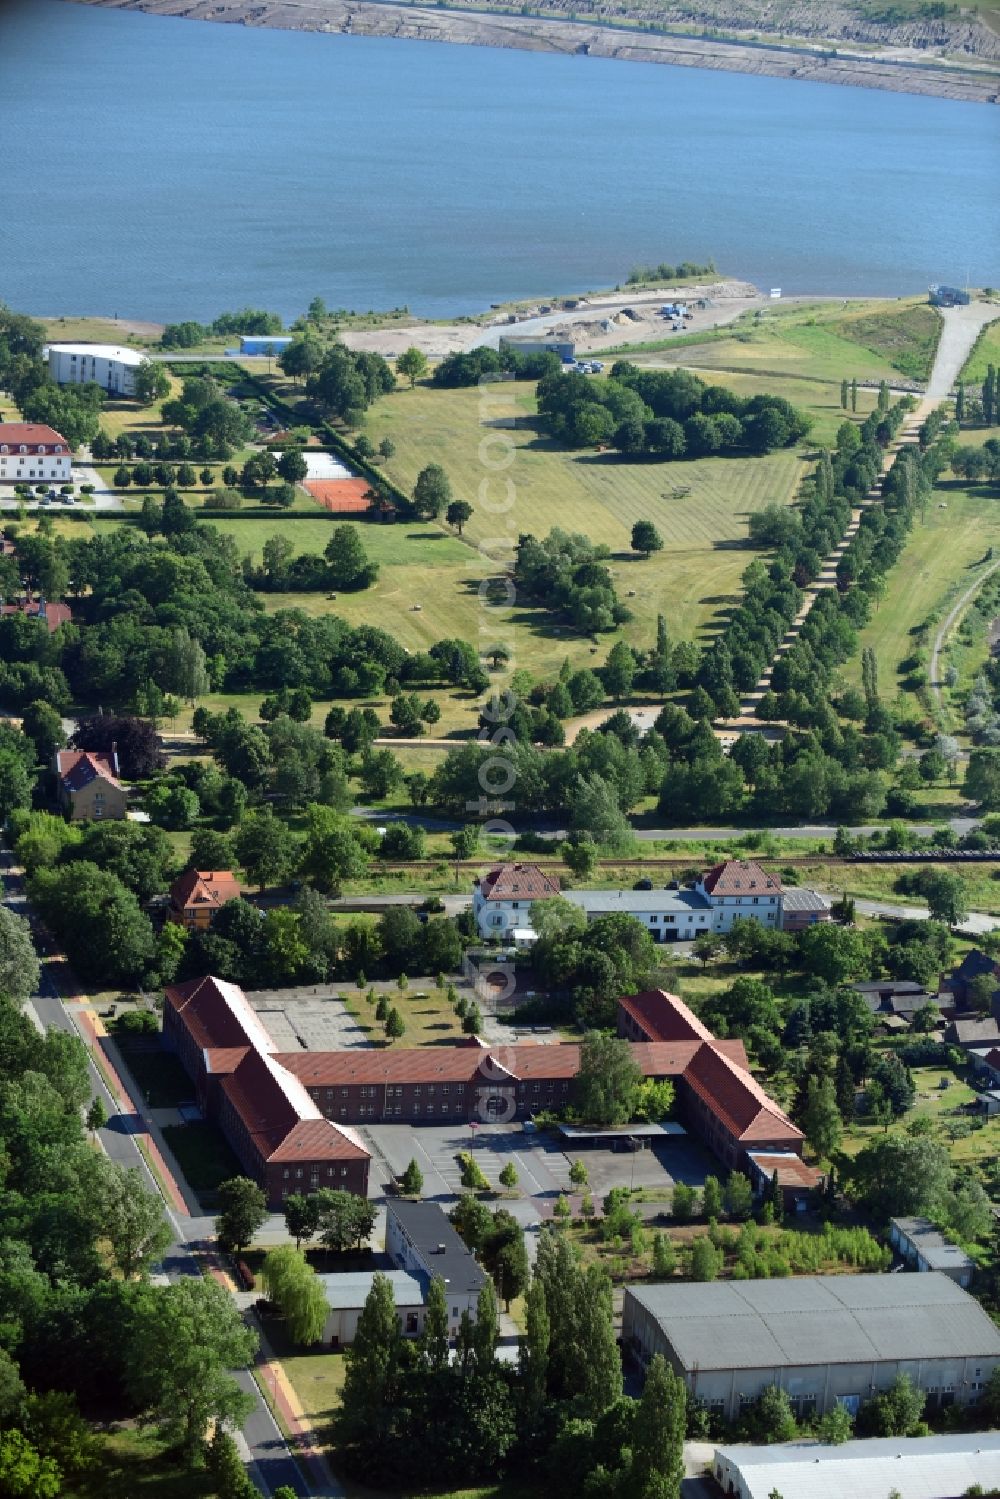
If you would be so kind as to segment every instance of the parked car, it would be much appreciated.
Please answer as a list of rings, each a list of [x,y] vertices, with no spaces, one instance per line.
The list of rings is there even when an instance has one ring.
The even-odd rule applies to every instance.
[[[633,889],[647,891],[653,889],[653,883],[651,879],[647,878],[641,878],[633,884]]]

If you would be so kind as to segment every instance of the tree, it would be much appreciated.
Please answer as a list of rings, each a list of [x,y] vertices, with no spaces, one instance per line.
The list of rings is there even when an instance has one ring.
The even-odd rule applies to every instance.
[[[839,1446],[853,1437],[853,1421],[850,1413],[846,1406],[838,1402],[821,1418],[817,1428],[817,1436],[822,1443]]]
[[[248,1247],[257,1231],[267,1219],[267,1201],[264,1193],[257,1183],[245,1177],[234,1177],[222,1183],[217,1192],[223,1209],[216,1221],[216,1231],[220,1246],[227,1253],[236,1253]]]
[[[475,1036],[481,1032],[483,1025],[483,1018],[478,1005],[474,1002],[469,1002],[462,1020],[462,1030],[464,1034]]]
[[[124,1343],[128,1388],[141,1407],[152,1412],[167,1439],[182,1442],[192,1457],[197,1453],[210,1422],[239,1423],[253,1410],[254,1400],[242,1390],[228,1370],[247,1366],[257,1348],[257,1336],[244,1325],[240,1312],[225,1289],[210,1278],[186,1277],[166,1287],[147,1287],[134,1305],[132,1335]]]
[[[365,551],[357,525],[343,524],[335,527],[324,551],[324,555],[329,565],[329,581],[332,588],[351,591],[369,587],[378,577],[378,565],[370,561]]]
[[[405,1196],[419,1197],[423,1189],[424,1181],[423,1175],[415,1158],[411,1159],[399,1180],[400,1190]]]
[[[28,920],[17,915],[6,906],[0,906],[0,993],[20,1004],[38,991],[40,970]]]
[[[398,1382],[401,1338],[392,1285],[384,1274],[377,1272],[358,1321],[355,1337],[345,1354],[345,1378],[335,1430],[340,1443],[373,1453],[389,1434]]]
[[[775,1444],[793,1441],[799,1432],[788,1392],[775,1385],[765,1387],[757,1399],[751,1403],[743,1415],[742,1424],[750,1441],[762,1444]]]
[[[676,1255],[673,1243],[669,1235],[658,1230],[653,1236],[652,1259],[653,1277],[658,1280],[672,1278],[676,1268]]]
[[[560,845],[560,854],[567,867],[577,878],[588,879],[597,866],[598,850],[592,836],[587,832],[574,833],[571,838]]]
[[[631,535],[631,546],[633,550],[642,554],[647,561],[652,553],[660,551],[663,547],[663,540],[653,523],[647,520],[639,520],[633,525]]]
[[[733,1218],[739,1220],[749,1218],[753,1201],[751,1184],[745,1175],[737,1171],[732,1171],[727,1179],[724,1191],[724,1201],[727,1213]]]
[[[866,1145],[854,1159],[850,1171],[851,1191],[872,1213],[883,1220],[893,1216],[934,1216],[953,1179],[953,1172],[947,1148],[932,1138],[891,1133]]]
[[[170,1231],[164,1218],[162,1204],[146,1187],[137,1169],[118,1166],[103,1156],[98,1158],[102,1167],[97,1180],[95,1211],[101,1237],[107,1241],[115,1263],[125,1281],[144,1271],[161,1256],[170,1243]]]
[[[170,392],[170,381],[167,373],[161,364],[155,363],[148,358],[144,358],[134,372],[134,395],[141,405],[147,406],[165,398]]]
[[[626,1487],[626,1493],[635,1493],[649,1499],[679,1499],[685,1472],[683,1448],[685,1439],[687,1397],[683,1381],[667,1364],[662,1355],[656,1354],[650,1363],[642,1393],[636,1408],[630,1443],[631,1456],[630,1473],[637,1481],[636,1488]]]
[[[27,705],[23,711],[21,729],[34,744],[38,763],[49,765],[55,752],[66,744],[66,737],[59,714],[49,703],[39,700]]]
[[[722,1213],[723,1201],[721,1184],[714,1175],[707,1175],[702,1187],[702,1213],[709,1219],[718,1219]]]
[[[578,1159],[572,1162],[569,1172],[569,1180],[576,1187],[587,1187],[589,1180],[588,1169],[582,1160]]]
[[[691,1185],[681,1182],[675,1182],[671,1196],[671,1213],[679,1222],[688,1221],[693,1216],[696,1197],[696,1191]]]
[[[839,1147],[842,1134],[842,1122],[838,1106],[834,1081],[831,1077],[818,1078],[813,1076],[808,1079],[806,1104],[803,1114],[802,1125],[806,1138],[818,1157],[830,1158]]]
[[[270,884],[278,884],[286,878],[292,868],[295,846],[293,838],[286,824],[277,819],[268,805],[247,815],[239,826],[234,840],[237,856],[249,879],[262,891]]]
[[[455,500],[448,505],[445,516],[447,523],[457,529],[459,535],[463,535],[463,528],[466,521],[472,517],[473,507],[466,500]]]
[[[428,368],[428,361],[423,352],[415,346],[411,346],[402,352],[397,358],[396,365],[397,371],[409,380],[411,390],[415,385],[416,381],[426,375]]]
[[[581,1118],[585,1123],[603,1126],[627,1123],[634,1115],[641,1075],[627,1042],[592,1031],[585,1035],[581,1044],[579,1069],[574,1084],[574,1102]]]
[[[360,1248],[373,1232],[376,1214],[374,1204],[349,1192],[330,1189],[321,1189],[316,1195],[320,1200],[319,1236],[326,1248],[338,1251]]]
[[[277,463],[277,472],[281,479],[290,484],[301,483],[308,475],[308,463],[303,453],[296,447],[283,452]]]
[[[637,669],[635,654],[625,641],[618,641],[611,649],[602,673],[606,689],[613,698],[619,701],[630,694]]]
[[[401,1039],[406,1030],[405,1022],[398,1008],[392,1006],[387,1014],[385,1022],[385,1034],[391,1040]]]
[[[862,1404],[858,1412],[857,1425],[859,1434],[878,1437],[903,1437],[912,1434],[922,1416],[926,1396],[913,1383],[909,1376],[904,1373],[897,1376],[889,1388]]]
[[[107,1122],[107,1112],[100,1095],[95,1095],[88,1109],[86,1116],[86,1126],[95,1135]]]
[[[722,1256],[707,1236],[698,1236],[691,1243],[689,1273],[692,1280],[698,1282],[710,1282],[717,1278],[722,1262]]]
[[[519,1180],[518,1172],[512,1160],[504,1165],[499,1174],[499,1181],[506,1191],[511,1192],[517,1188]]]
[[[968,899],[965,882],[958,874],[948,870],[924,869],[919,874],[919,890],[927,902],[931,919],[942,922],[949,926],[957,926],[968,917]]]
[[[249,1478],[234,1438],[219,1424],[205,1450],[205,1463],[213,1481],[213,1491],[222,1499],[258,1499],[259,1491]]]
[[[964,780],[964,793],[986,810],[991,811],[1000,809],[1000,750],[989,748],[974,748],[970,754]]]
[[[265,1258],[262,1269],[262,1277],[270,1299],[279,1306],[292,1341],[301,1345],[316,1343],[321,1339],[329,1309],[322,1283],[299,1249],[285,1245],[270,1251]]]
[[[12,1429],[0,1433],[0,1490],[7,1499],[56,1499],[62,1492],[60,1468],[52,1458],[41,1456],[21,1430]]]
[[[294,1239],[297,1251],[303,1242],[313,1238],[317,1232],[319,1227],[321,1205],[316,1193],[308,1194],[294,1193],[285,1200],[283,1211],[287,1230]]]
[[[451,486],[444,470],[439,464],[429,464],[418,474],[413,493],[413,502],[418,515],[424,518],[435,518],[446,509],[451,500]]]

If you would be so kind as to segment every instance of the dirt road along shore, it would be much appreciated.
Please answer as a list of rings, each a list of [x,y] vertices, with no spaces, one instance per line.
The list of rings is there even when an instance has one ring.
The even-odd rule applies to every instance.
[[[403,38],[607,58],[757,74],[989,103],[1000,103],[1000,75],[990,63],[974,59],[960,61],[904,46],[873,53],[841,43],[834,45],[804,39],[776,42],[650,32],[565,18],[514,15],[359,0],[73,0],[80,3],[226,23],[308,31]]]

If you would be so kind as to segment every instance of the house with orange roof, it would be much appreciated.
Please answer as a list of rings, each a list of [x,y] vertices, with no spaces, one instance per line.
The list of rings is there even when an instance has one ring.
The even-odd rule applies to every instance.
[[[118,754],[67,749],[55,752],[54,761],[58,802],[63,812],[71,821],[86,820],[123,820],[127,815],[128,792],[119,779]]]
[[[242,888],[231,871],[203,871],[188,869],[170,887],[166,919],[190,930],[206,931],[225,904],[242,896]]]

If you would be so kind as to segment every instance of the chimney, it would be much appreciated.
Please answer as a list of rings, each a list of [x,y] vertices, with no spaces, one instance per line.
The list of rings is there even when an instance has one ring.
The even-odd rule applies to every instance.
[[[437,1244],[436,1254],[446,1254],[446,1245],[442,1243]]]

